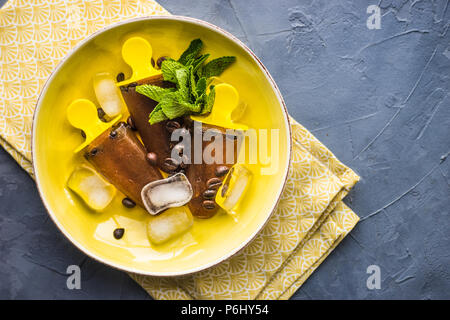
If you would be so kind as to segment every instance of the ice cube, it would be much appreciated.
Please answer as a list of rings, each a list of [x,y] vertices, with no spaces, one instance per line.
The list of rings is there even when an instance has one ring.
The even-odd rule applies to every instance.
[[[222,186],[218,190],[215,200],[227,213],[232,214],[236,214],[239,205],[243,198],[243,197],[249,186],[252,178],[252,174],[243,164],[237,164],[232,167],[227,175],[224,180]]]
[[[180,207],[176,208],[172,208],[157,216],[151,217],[149,222],[147,226],[147,233],[150,241],[155,244],[160,244],[181,235],[191,228],[193,224],[193,217],[189,210],[185,207]]]
[[[119,89],[116,85],[115,81],[111,74],[107,73],[99,73],[94,76],[93,82],[95,94],[99,104],[105,113],[109,118],[113,118],[126,110],[126,107],[122,97]]]
[[[150,214],[155,215],[160,212],[169,208],[182,206],[191,200],[193,193],[192,187],[186,176],[182,173],[178,173],[168,178],[151,182],[142,188],[141,197],[145,207]]]
[[[80,166],[73,171],[67,182],[67,186],[73,191],[80,196],[81,199],[91,208],[96,211],[100,211],[106,208],[110,203],[112,201],[116,191],[114,187],[102,178],[92,169],[86,166]]]

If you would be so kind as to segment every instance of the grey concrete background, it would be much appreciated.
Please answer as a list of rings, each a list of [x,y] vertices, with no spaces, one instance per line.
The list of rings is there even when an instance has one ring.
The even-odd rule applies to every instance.
[[[279,85],[291,115],[309,129],[344,162],[361,175],[361,180],[345,201],[362,219],[355,229],[326,260],[292,298],[297,299],[423,299],[450,298],[450,225],[449,221],[450,161],[447,157],[450,149],[450,64],[449,1],[441,0],[432,1],[380,0],[362,1],[227,0],[202,1],[160,0],[161,4],[172,13],[204,19],[228,30],[249,45],[263,61]],[[31,179],[5,152],[0,150],[0,298],[11,299],[148,299],[146,293],[125,274],[95,262],[88,258],[67,241],[48,218]],[[65,268],[71,264],[80,264],[82,271],[82,290],[67,290]],[[379,4],[382,14],[380,31],[366,28],[367,7],[372,4]],[[368,290],[366,268],[374,264],[381,268],[381,290]]]

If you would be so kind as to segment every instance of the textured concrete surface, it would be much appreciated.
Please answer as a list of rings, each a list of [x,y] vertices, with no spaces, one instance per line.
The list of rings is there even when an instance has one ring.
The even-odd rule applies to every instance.
[[[174,14],[191,16],[209,21],[231,32],[248,44],[264,62],[280,87],[291,115],[309,129],[344,162],[355,170],[363,177],[345,201],[363,218],[354,230],[295,294],[294,299],[330,299],[414,298],[421,299],[450,298],[450,196],[450,107],[450,64],[449,1],[408,1],[404,0],[374,1],[295,1],[291,0],[271,1],[204,0],[200,1],[160,0],[161,4]],[[5,152],[0,150],[0,298],[129,298],[147,299],[146,293],[123,273],[97,263],[86,257],[67,241],[48,218],[32,181]],[[71,264],[82,264],[82,290],[66,290],[66,267]],[[382,14],[380,30],[369,30],[366,26],[367,6],[378,3]],[[381,290],[369,290],[366,285],[368,265],[379,265],[381,272]]]

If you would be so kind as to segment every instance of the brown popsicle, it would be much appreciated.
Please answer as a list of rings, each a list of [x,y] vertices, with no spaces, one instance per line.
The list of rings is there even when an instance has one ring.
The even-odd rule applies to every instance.
[[[146,152],[144,147],[134,133],[124,122],[121,122],[110,129],[104,132],[86,147],[84,156],[96,169],[102,175],[119,190],[141,207],[145,208],[141,198],[141,191],[144,186],[149,183],[163,178],[158,169],[150,164],[146,159]]]
[[[153,152],[157,155],[156,163],[160,169],[168,173],[172,173],[178,169],[178,165],[171,161],[171,147],[177,143],[170,140],[172,130],[182,127],[182,119],[167,120],[151,125],[149,122],[149,116],[158,103],[155,101],[135,91],[136,85],[149,84],[166,88],[175,86],[171,83],[163,80],[162,75],[156,75],[121,88],[122,95],[129,111],[132,121],[140,136],[148,152]]]
[[[205,149],[212,141],[204,141],[203,136],[208,129],[216,129],[215,137],[212,140],[219,138],[223,140],[222,150],[216,150],[220,153],[211,154],[221,163],[217,163],[207,164],[202,158],[202,163],[196,165],[192,156],[192,162],[187,168],[186,175],[193,188],[193,196],[188,205],[193,215],[198,218],[210,218],[218,211],[219,207],[214,200],[217,191],[221,185],[226,174],[234,163],[237,161],[237,140],[235,136],[226,135],[225,129],[220,127],[202,124],[202,130],[201,134],[202,140],[202,156]],[[226,164],[227,154],[231,157],[230,153],[233,153],[233,164]],[[226,140],[233,139],[233,148],[228,151]],[[195,135],[193,133],[191,147],[194,148],[194,144],[193,140]],[[199,129],[193,126],[192,131]]]

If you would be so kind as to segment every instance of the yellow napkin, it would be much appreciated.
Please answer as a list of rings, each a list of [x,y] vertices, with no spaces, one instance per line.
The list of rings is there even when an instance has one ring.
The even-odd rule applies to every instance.
[[[155,299],[288,299],[357,223],[358,218],[341,200],[359,179],[353,171],[341,163],[335,156],[304,128],[291,118],[293,137],[292,165],[286,187],[276,211],[261,233],[241,252],[217,266],[195,274],[183,277],[161,278],[130,274]],[[0,98],[0,143],[26,171],[32,175],[31,154],[31,128],[33,111],[40,91],[51,71],[65,54],[76,44],[90,34],[111,23],[138,16],[170,14],[153,0],[75,0],[68,3],[62,0],[43,1],[9,0],[0,11],[0,87],[2,94]]]

